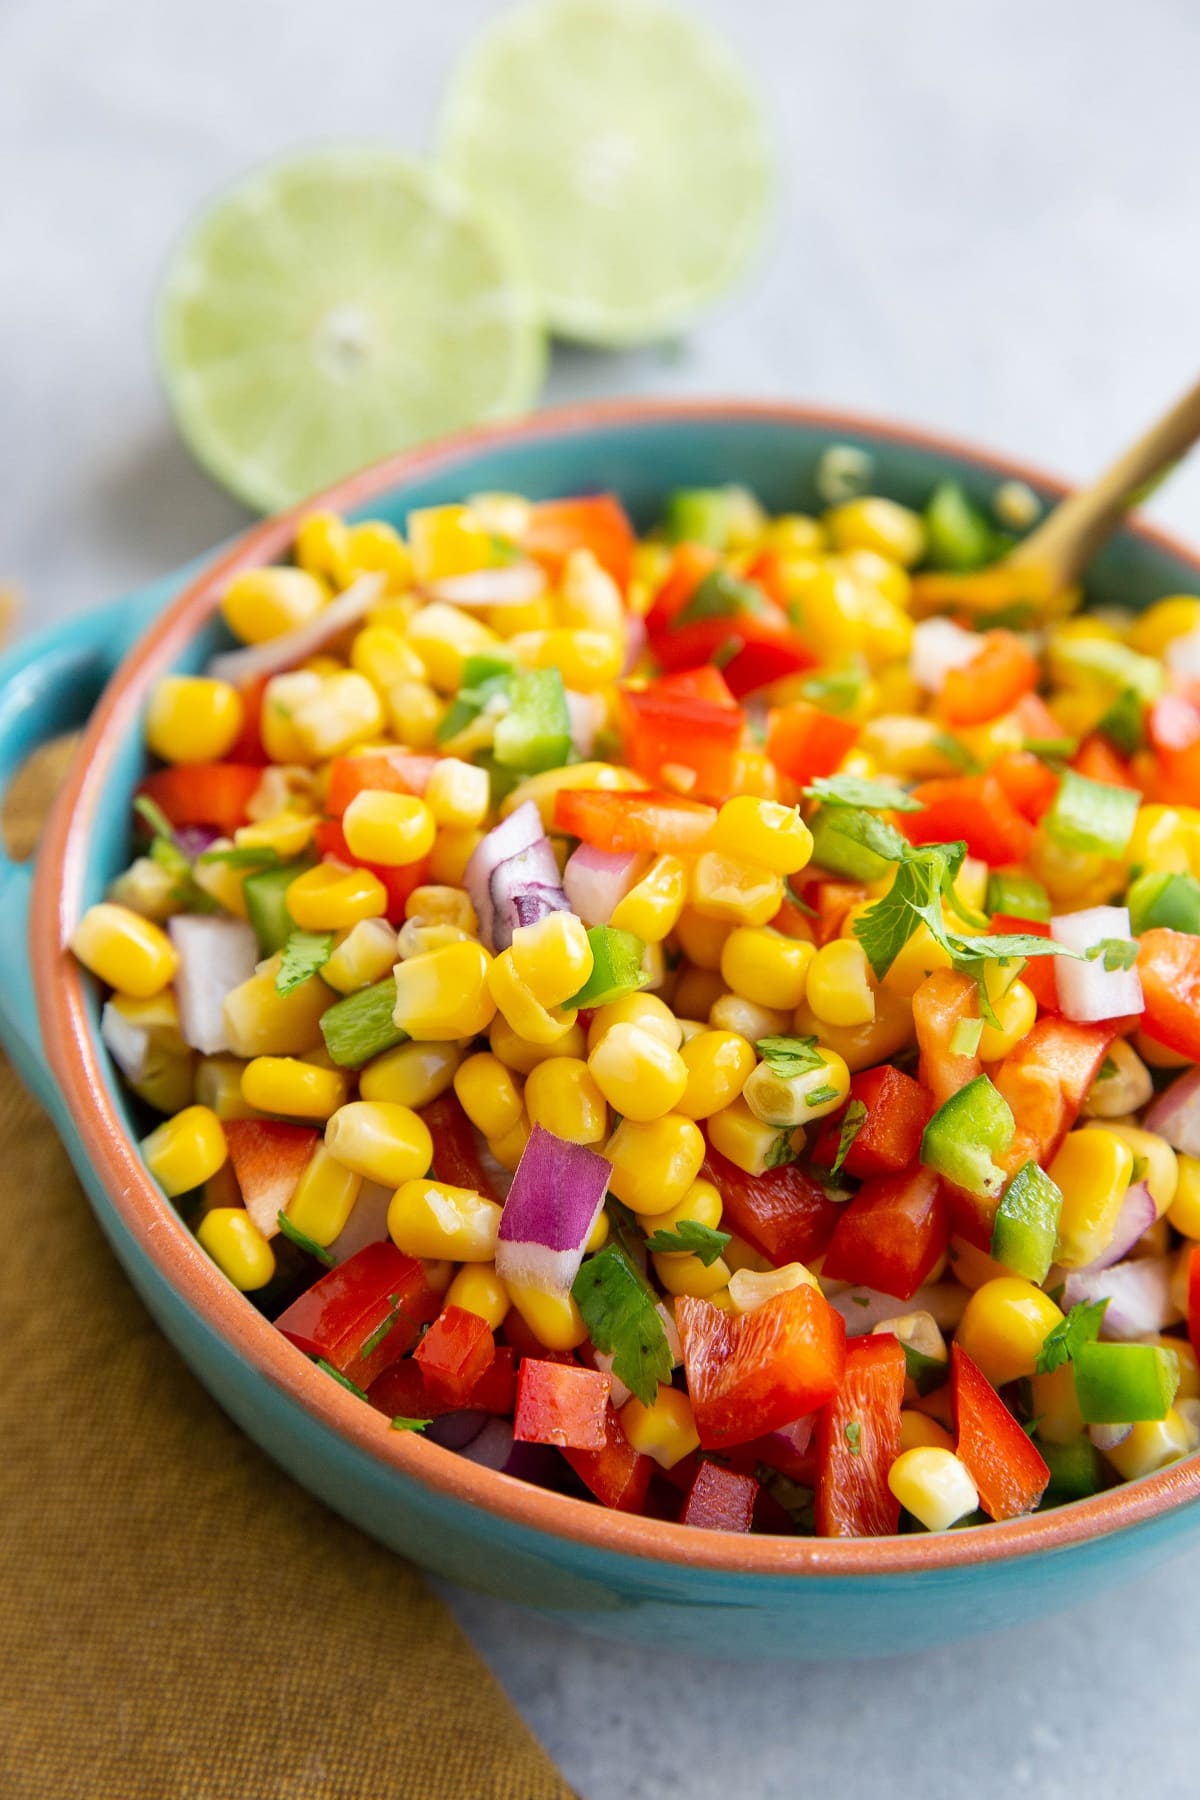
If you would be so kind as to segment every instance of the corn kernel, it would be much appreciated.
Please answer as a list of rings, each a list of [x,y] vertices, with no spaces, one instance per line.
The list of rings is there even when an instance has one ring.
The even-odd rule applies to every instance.
[[[619,1023],[609,1027],[588,1057],[588,1068],[602,1096],[617,1112],[634,1121],[645,1122],[663,1117],[672,1111],[687,1086],[687,1069],[679,1053],[646,1027],[632,1023]]]
[[[1017,1276],[1004,1276],[988,1282],[973,1292],[957,1328],[956,1341],[994,1386],[1034,1375],[1045,1336],[1062,1320],[1062,1312],[1048,1296],[1031,1283]]]
[[[624,633],[565,627],[527,633],[509,639],[510,650],[525,668],[559,668],[566,688],[587,695],[608,688],[620,675],[625,659]]]
[[[1175,1192],[1166,1216],[1171,1226],[1188,1239],[1200,1239],[1200,1158],[1181,1153],[1177,1160],[1177,1183]]]
[[[765,927],[751,928],[738,926],[730,932],[723,945],[720,968],[722,977],[734,994],[755,1004],[791,1012],[804,998],[809,970],[815,954],[813,945],[802,940],[791,938]]]
[[[498,1012],[489,1030],[489,1043],[494,1054],[511,1069],[526,1076],[543,1061],[561,1057],[583,1058],[586,1051],[586,1041],[582,1027],[575,1023],[551,1043],[536,1043],[521,1036]]]
[[[1168,645],[1176,638],[1189,635],[1200,629],[1200,598],[1189,594],[1165,597],[1151,605],[1133,621],[1128,630],[1126,640],[1131,648],[1144,655],[1162,657]]]
[[[493,962],[481,945],[471,939],[451,944],[398,964],[395,970],[397,997],[393,1018],[398,1028],[421,1040],[445,1041],[469,1038],[487,1029],[496,1011],[489,985]]]
[[[258,1111],[302,1119],[325,1120],[344,1103],[347,1083],[345,1075],[290,1057],[260,1056],[250,1061],[243,1072],[242,1083],[243,1099]]]
[[[428,855],[434,844],[436,829],[432,813],[423,800],[415,796],[368,788],[356,794],[346,809],[342,823],[348,846],[354,857],[385,867],[401,867],[417,861]]]
[[[423,1120],[409,1107],[390,1102],[360,1100],[342,1104],[327,1120],[324,1145],[335,1160],[370,1181],[395,1188],[428,1172],[434,1154],[431,1135]]]
[[[235,845],[242,848],[265,848],[276,853],[284,860],[296,857],[308,847],[315,832],[316,820],[311,814],[284,808],[271,818],[253,822],[236,830],[234,836]]]
[[[708,1118],[707,1127],[709,1139],[716,1150],[748,1174],[760,1175],[779,1161],[790,1161],[804,1149],[804,1134],[802,1130],[783,1131],[762,1121],[752,1111],[741,1096]]]
[[[609,1142],[604,1153],[613,1165],[609,1185],[612,1192],[635,1212],[655,1217],[667,1212],[680,1201],[698,1175],[705,1153],[705,1141],[695,1122],[671,1113],[647,1123],[624,1118]]]
[[[730,1280],[730,1295],[733,1312],[746,1315],[782,1294],[803,1286],[809,1286],[821,1292],[820,1284],[816,1276],[801,1262],[792,1262],[765,1272],[757,1272],[744,1268],[737,1271]]]
[[[473,828],[442,828],[437,833],[430,857],[430,876],[433,883],[449,885],[461,884],[467,864],[483,836],[483,832]]]
[[[236,1207],[217,1207],[207,1212],[196,1229],[197,1241],[229,1281],[242,1292],[249,1292],[264,1287],[274,1276],[276,1264],[270,1244],[243,1209]]]
[[[681,1021],[685,1019],[702,1025],[708,1020],[712,1007],[727,992],[719,971],[700,968],[688,963],[677,971],[672,991],[672,1003]]]
[[[336,931],[348,928],[362,920],[383,915],[387,909],[387,892],[379,879],[368,870],[329,860],[317,864],[301,873],[289,884],[286,894],[287,910],[297,926],[306,931]]]
[[[166,934],[156,924],[134,912],[110,902],[102,902],[89,908],[77,925],[70,944],[75,955],[84,966],[119,993],[146,999],[161,992],[171,981],[178,965],[178,955]]]
[[[453,1278],[445,1294],[446,1305],[458,1307],[484,1319],[493,1332],[499,1329],[510,1309],[512,1302],[507,1288],[496,1272],[494,1264],[474,1263],[463,1266]]]
[[[151,694],[145,718],[145,735],[148,748],[165,762],[177,765],[218,761],[228,754],[241,732],[244,714],[243,700],[237,689],[227,682],[204,677],[173,675],[160,678]]]
[[[286,1207],[286,1216],[295,1228],[323,1248],[333,1243],[344,1228],[358,1200],[362,1186],[362,1175],[335,1158],[325,1144],[318,1143]]]
[[[689,1221],[701,1224],[715,1230],[720,1223],[723,1205],[720,1193],[714,1184],[699,1177],[690,1185],[680,1200],[669,1210],[656,1216],[639,1215],[639,1224],[648,1237],[658,1231],[675,1232],[683,1221]],[[676,1255],[684,1253],[670,1252],[662,1255]]]
[[[766,1273],[774,1267],[771,1261],[756,1250],[745,1240],[733,1234],[725,1248],[724,1259],[734,1273],[742,1269],[749,1269],[759,1273]]]
[[[1179,1166],[1176,1153],[1163,1137],[1120,1119],[1110,1118],[1098,1124],[1088,1123],[1083,1129],[1102,1130],[1115,1136],[1128,1146],[1135,1163],[1145,1166],[1140,1178],[1144,1180],[1156,1207],[1159,1219],[1167,1214],[1174,1200],[1179,1178]]]
[[[652,1261],[657,1279],[666,1292],[674,1296],[685,1295],[698,1298],[710,1298],[729,1285],[731,1272],[727,1264],[719,1257],[706,1265],[701,1258],[693,1254],[672,1253],[665,1255],[652,1255]]]
[[[222,1123],[209,1108],[192,1105],[167,1120],[140,1142],[142,1156],[150,1172],[170,1199],[203,1185],[224,1165],[228,1153]]]
[[[819,1045],[812,1051],[817,1065],[792,1075],[777,1075],[764,1060],[748,1078],[742,1090],[742,1099],[755,1117],[777,1130],[807,1124],[837,1110],[847,1098],[850,1082],[849,1068],[836,1052]]]
[[[1000,996],[992,1000],[992,1007],[1000,1024],[984,1023],[978,1049],[981,1060],[990,1063],[1008,1055],[1033,1027],[1037,1013],[1037,1002],[1030,989],[1019,979],[1015,979]]]
[[[903,1451],[892,1464],[888,1474],[889,1489],[900,1504],[930,1531],[946,1530],[978,1508],[978,1493],[968,1469],[951,1450],[935,1445],[925,1445]]]
[[[876,1019],[869,1024],[855,1027],[836,1027],[818,1019],[806,1000],[797,1008],[793,1017],[793,1033],[802,1036],[819,1036],[824,1046],[840,1055],[850,1070],[856,1072],[889,1059],[913,1040],[911,999],[891,992],[885,982],[876,993]]]
[[[1153,1080],[1147,1067],[1128,1040],[1118,1037],[1110,1047],[1101,1074],[1092,1084],[1084,1101],[1082,1110],[1085,1116],[1106,1119],[1139,1112],[1153,1096]]]
[[[512,949],[507,949],[490,961],[486,976],[490,1001],[520,1036],[530,1042],[552,1044],[575,1023],[576,1012],[561,1007],[545,1008],[517,972]]]
[[[531,1125],[527,1114],[523,1109],[516,1123],[504,1135],[487,1140],[488,1150],[501,1167],[514,1173],[526,1149],[531,1131]]]
[[[178,879],[169,870],[147,857],[139,857],[110,883],[105,896],[108,901],[153,922],[161,924],[184,909],[178,895]]]
[[[412,1041],[400,1045],[375,1058],[362,1069],[359,1076],[359,1093],[363,1100],[384,1102],[418,1110],[424,1108],[450,1089],[461,1055],[460,1045],[454,1042],[422,1043]]]
[[[1104,1453],[1108,1461],[1124,1480],[1133,1480],[1154,1472],[1190,1454],[1196,1447],[1196,1434],[1187,1418],[1173,1406],[1162,1421],[1143,1421],[1133,1424],[1127,1437],[1118,1445]]]
[[[660,1384],[655,1402],[649,1407],[635,1397],[626,1401],[619,1414],[622,1429],[631,1446],[640,1453],[650,1455],[662,1468],[669,1469],[699,1447],[699,1439],[690,1402],[685,1394],[671,1387]]]
[[[906,568],[915,566],[923,557],[925,546],[925,527],[920,514],[889,499],[875,496],[865,496],[844,502],[824,515],[823,524],[835,549],[841,551],[860,548],[872,551],[878,556]]]
[[[686,864],[677,856],[658,856],[643,876],[618,903],[609,921],[613,928],[628,931],[648,943],[658,943],[665,939],[678,923],[687,895],[688,880]]]
[[[424,682],[426,670],[422,660],[399,632],[380,625],[368,625],[357,633],[351,646],[350,661],[353,669],[364,676],[385,696],[392,687],[401,682]]]
[[[486,1138],[502,1138],[519,1123],[523,1112],[522,1092],[509,1069],[493,1054],[484,1052],[470,1056],[458,1066],[454,1079],[455,1092],[466,1116]]]
[[[412,890],[405,904],[406,919],[428,924],[452,924],[469,936],[478,935],[478,923],[473,905],[465,892],[454,886],[427,884]]]
[[[559,1296],[509,1281],[506,1286],[513,1307],[536,1338],[547,1350],[563,1352],[576,1348],[587,1340],[588,1332],[578,1308],[570,1294]]]
[[[1132,1171],[1133,1154],[1128,1144],[1106,1127],[1093,1126],[1070,1132],[1046,1171],[1063,1193],[1055,1253],[1056,1261],[1067,1268],[1083,1267],[1099,1256],[1110,1243]]]
[[[608,1213],[602,1209],[598,1214],[585,1244],[585,1248],[588,1253],[594,1253],[603,1247],[610,1235],[611,1227]]]
[[[923,1447],[935,1447],[953,1453],[955,1447],[954,1440],[948,1431],[934,1419],[914,1409],[904,1408],[901,1413],[900,1452]]]
[[[615,581],[601,565],[590,550],[580,549],[571,552],[565,560],[560,586],[561,617],[564,626],[603,632],[611,636],[619,636],[625,629],[625,613],[620,591]]]
[[[283,567],[266,567],[244,571],[233,578],[225,590],[221,603],[222,616],[235,637],[247,644],[262,643],[283,635],[312,620],[325,608],[330,596],[330,589],[325,582],[306,570]]]
[[[415,751],[428,751],[435,747],[437,733],[445,708],[434,689],[425,681],[403,680],[390,685],[385,696],[387,722],[397,741]]]
[[[321,759],[341,754],[379,735],[384,723],[383,709],[375,689],[367,679],[355,671],[345,669],[318,677],[318,690],[298,699],[292,708],[292,726],[302,751],[311,759]]]
[[[318,975],[280,996],[275,984],[282,958],[275,956],[259,967],[254,975],[227,994],[222,1009],[225,1030],[231,1052],[240,1058],[302,1054],[320,1038],[319,1021],[322,1013],[335,997]]]
[[[516,976],[529,990],[540,1005],[548,1009],[561,1005],[579,991],[588,980],[593,970],[593,954],[586,930],[579,918],[572,912],[558,911],[549,914],[536,924],[517,927],[512,934],[511,957]]]
[[[350,564],[355,572],[379,572],[387,575],[391,590],[402,590],[410,585],[413,573],[412,558],[406,545],[394,527],[382,520],[368,520],[349,527],[346,547]]]
[[[639,991],[598,1008],[594,1013],[588,1031],[588,1052],[594,1050],[607,1032],[618,1024],[635,1024],[659,1038],[669,1049],[678,1049],[682,1041],[682,1032],[677,1017],[665,1003],[655,996]]]
[[[401,1252],[423,1258],[446,1258],[459,1262],[483,1263],[494,1262],[496,1239],[502,1209],[498,1204],[475,1191],[425,1179],[412,1179],[400,1186],[390,1202],[387,1219],[389,1235]]]
[[[815,952],[807,971],[807,1003],[814,1015],[824,1023],[849,1028],[871,1024],[876,1016],[876,996],[869,966],[862,945],[855,938],[841,937],[830,941]]]
[[[487,770],[451,756],[439,761],[431,774],[425,793],[425,802],[438,826],[459,827],[473,827],[482,825],[490,809],[490,788]]]
[[[408,516],[409,545],[414,577],[422,583],[471,572],[488,566],[492,549],[490,530],[474,505],[449,504],[414,510]]]
[[[194,1095],[197,1102],[213,1112],[222,1121],[251,1118],[257,1116],[255,1109],[244,1100],[241,1090],[241,1076],[245,1065],[239,1059],[229,1056],[205,1056],[200,1058],[196,1066],[194,1084]]]
[[[687,960],[698,969],[719,972],[726,938],[729,934],[729,925],[724,921],[700,914],[693,908],[685,906],[676,924],[676,936]]]
[[[603,1142],[608,1130],[608,1112],[604,1096],[586,1062],[575,1057],[559,1056],[540,1063],[531,1071],[526,1082],[524,1098],[531,1125],[540,1125],[565,1142],[590,1146]]]
[[[713,1002],[709,1012],[710,1027],[737,1035],[755,1043],[764,1038],[787,1034],[790,1023],[790,1013],[756,1004],[737,995],[726,993]]]
[[[718,853],[727,861],[754,865],[755,869],[777,876],[794,874],[806,866],[812,857],[813,842],[811,834],[796,808],[744,795],[727,800],[722,806],[706,844],[706,849]]]
[[[408,642],[424,663],[430,684],[442,694],[453,695],[461,688],[465,660],[470,656],[495,656],[503,651],[502,640],[486,626],[459,609],[443,602],[432,602],[419,610],[409,623]]]
[[[353,577],[354,565],[352,560],[350,529],[338,514],[328,511],[310,513],[301,522],[297,530],[294,547],[295,558],[301,569],[326,578],[338,589],[345,587]]]
[[[691,903],[694,909],[703,917],[736,925],[763,926],[775,917],[784,899],[783,878],[763,868],[709,849],[698,856],[693,866]]]
[[[756,1056],[751,1044],[737,1032],[709,1028],[688,1039],[679,1052],[687,1073],[687,1084],[675,1107],[681,1114],[695,1120],[705,1119],[729,1105],[740,1096],[746,1081],[756,1066]]]
[[[341,934],[330,956],[320,970],[322,979],[339,993],[348,994],[374,984],[390,972],[397,958],[397,939],[395,930],[384,918],[374,917],[359,921]]]

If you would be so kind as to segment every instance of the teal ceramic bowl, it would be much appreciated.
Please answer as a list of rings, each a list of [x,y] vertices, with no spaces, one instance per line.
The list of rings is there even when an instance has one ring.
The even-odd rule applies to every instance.
[[[482,1469],[387,1422],[323,1376],[222,1279],[152,1183],[135,1150],[136,1124],[99,1041],[97,994],[63,950],[76,920],[127,860],[131,792],[145,765],[139,721],[149,686],[168,669],[198,669],[223,637],[216,601],[231,572],[286,555],[296,515],[260,525],[209,563],[23,644],[0,664],[0,777],[5,783],[33,748],[57,733],[85,724],[84,741],[32,870],[5,862],[0,869],[5,928],[0,949],[0,1032],[25,1079],[51,1112],[113,1250],[164,1333],[230,1415],[304,1486],[379,1540],[438,1573],[616,1637],[720,1655],[827,1658],[915,1649],[1059,1608],[1103,1585],[1130,1576],[1200,1538],[1200,1457],[1091,1499],[1026,1519],[941,1535],[842,1541],[733,1536],[619,1514]],[[1019,475],[1052,502],[1062,488],[1025,468],[902,428],[795,408],[733,403],[623,404],[546,414],[526,424],[472,434],[387,462],[331,490],[321,504],[402,524],[410,508],[457,500],[472,490],[515,490],[536,498],[611,487],[642,525],[652,521],[669,489],[739,480],[775,511],[814,508],[814,466],[832,440],[862,446],[874,460],[873,488],[919,506],[937,480],[952,476],[985,504],[999,479]],[[1099,557],[1090,582],[1095,600],[1140,606],[1173,591],[1200,591],[1200,559],[1157,533],[1132,524]]]

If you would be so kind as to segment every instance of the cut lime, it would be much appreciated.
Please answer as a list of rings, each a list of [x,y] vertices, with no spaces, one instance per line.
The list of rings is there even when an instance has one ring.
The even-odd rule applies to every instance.
[[[503,238],[451,178],[383,150],[320,152],[263,170],[215,203],[180,248],[167,273],[159,317],[160,361],[169,401],[185,440],[212,476],[252,506],[269,511],[286,507],[368,462],[450,430],[523,411],[536,397],[544,371],[545,345],[538,309]]]
[[[625,344],[668,335],[687,323],[744,271],[761,239],[770,187],[770,156],[763,114],[742,67],[716,36],[682,14],[646,0],[530,0],[489,29],[469,56],[452,85],[440,131],[445,163],[508,227],[525,258],[550,324],[564,336],[603,345]]]

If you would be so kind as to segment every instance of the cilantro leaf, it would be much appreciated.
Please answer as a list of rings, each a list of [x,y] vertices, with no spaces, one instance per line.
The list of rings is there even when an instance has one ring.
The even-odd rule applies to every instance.
[[[297,930],[290,934],[283,948],[281,964],[276,976],[275,987],[279,996],[287,995],[316,973],[328,961],[333,949],[335,936],[333,932],[315,933]]]
[[[873,780],[849,774],[843,774],[817,778],[803,789],[804,798],[818,800],[833,806],[912,812],[921,811],[921,803],[913,799],[903,790],[886,782]]]
[[[1114,1079],[1119,1073],[1118,1065],[1111,1056],[1106,1056],[1103,1061],[1095,1077],[1096,1081],[1104,1081]]]
[[[772,1073],[784,1080],[824,1067],[825,1059],[819,1049],[815,1036],[796,1037],[778,1036],[758,1040],[756,1047],[761,1058]]]
[[[341,1386],[361,1400],[366,1401],[368,1397],[364,1390],[344,1375],[325,1359],[319,1357],[316,1361],[316,1366],[331,1377]]]
[[[928,845],[917,850],[909,849],[897,868],[891,888],[855,921],[853,929],[877,978],[882,980],[901,951],[923,922],[927,925],[936,942],[949,949],[942,909],[942,895],[954,882],[965,856],[964,843]]]
[[[938,731],[930,741],[930,745],[947,760],[966,773],[979,773],[983,767],[978,758],[958,739],[948,732]]]
[[[211,913],[217,910],[217,902],[195,883],[191,861],[177,843],[173,827],[161,809],[148,796],[142,795],[134,800],[134,810],[149,828],[152,834],[148,857],[171,877],[173,898],[190,913]]]
[[[850,668],[841,670],[834,670],[810,677],[804,683],[801,690],[802,697],[811,704],[819,706],[828,712],[839,715],[849,712],[858,701],[867,677],[865,669]]]
[[[612,1372],[646,1405],[654,1404],[659,1383],[670,1380],[673,1364],[663,1322],[656,1309],[655,1296],[622,1251],[611,1244],[583,1262],[571,1291],[596,1350],[613,1356]]]
[[[1104,938],[1085,952],[1085,960],[1091,962],[1102,960],[1103,969],[1108,973],[1130,969],[1135,965],[1139,952],[1139,943],[1132,939]]]
[[[433,1421],[427,1418],[411,1418],[403,1416],[397,1416],[390,1419],[391,1430],[423,1432]]]
[[[847,1423],[844,1428],[844,1435],[852,1455],[857,1456],[861,1454],[861,1423],[855,1419]]]
[[[288,1218],[285,1212],[279,1211],[277,1215],[277,1222],[280,1233],[299,1248],[331,1269],[337,1261],[331,1253],[302,1231]]]
[[[135,812],[149,828],[152,837],[165,839],[174,844],[174,828],[160,807],[148,795],[139,795],[134,799],[133,808]]]
[[[646,1248],[653,1253],[671,1253],[688,1252],[696,1256],[705,1267],[710,1267],[720,1257],[732,1234],[716,1230],[696,1220],[682,1219],[673,1230],[656,1230],[646,1241]]]
[[[1036,1364],[1036,1374],[1049,1374],[1066,1362],[1070,1361],[1081,1346],[1097,1339],[1109,1301],[1107,1297],[1091,1303],[1083,1302],[1073,1307],[1044,1339]]]
[[[403,1303],[397,1294],[388,1295],[389,1312],[361,1346],[359,1354],[361,1359],[366,1359],[384,1340],[393,1328],[404,1309]]]
[[[848,1103],[842,1120],[836,1154],[830,1170],[831,1175],[835,1175],[840,1171],[853,1144],[867,1117],[867,1107],[861,1100],[853,1099]]]
[[[797,1160],[799,1153],[792,1141],[792,1131],[790,1128],[780,1132],[771,1145],[764,1159],[766,1169],[774,1169],[789,1165]]]
[[[674,629],[705,620],[737,617],[744,614],[762,614],[770,611],[770,604],[762,590],[751,582],[744,581],[722,568],[716,568],[703,578],[673,622]]]
[[[904,860],[911,847],[907,840],[891,825],[871,812],[847,806],[835,805],[830,812],[820,817],[827,822],[828,830],[862,845],[887,861],[898,862]]]

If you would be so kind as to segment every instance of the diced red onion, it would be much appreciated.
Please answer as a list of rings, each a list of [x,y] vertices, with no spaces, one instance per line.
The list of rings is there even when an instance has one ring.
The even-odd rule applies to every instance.
[[[176,847],[191,861],[204,852],[210,849],[220,836],[219,832],[213,828],[199,825],[192,825],[176,828],[172,834]]]
[[[501,607],[526,604],[540,596],[547,586],[545,571],[534,561],[521,560],[497,566],[421,583],[421,592],[427,600],[448,603],[463,609]]]
[[[514,896],[513,904],[516,914],[516,927],[524,927],[538,923],[552,912],[571,910],[562,889],[539,884],[530,886]]]
[[[1105,1269],[1073,1271],[1067,1278],[1063,1299],[1064,1311],[1083,1302],[1091,1303],[1107,1297],[1108,1301],[1100,1334],[1107,1339],[1131,1341],[1162,1332],[1181,1316],[1171,1299],[1172,1260],[1166,1256],[1121,1262]]]
[[[592,1355],[596,1368],[612,1377],[612,1385],[609,1397],[613,1407],[618,1410],[631,1396],[631,1390],[611,1371],[615,1355],[593,1350]]]
[[[241,920],[216,916],[180,914],[168,921],[168,932],[180,959],[174,982],[183,1041],[206,1056],[230,1049],[222,1007],[228,994],[254,975],[258,959],[257,939],[251,925]]]
[[[597,734],[604,722],[606,710],[603,698],[598,692],[585,694],[567,689],[565,695],[572,744],[580,759],[588,760],[592,757]]]
[[[132,1022],[109,1001],[104,1006],[101,1017],[101,1038],[121,1073],[127,1081],[135,1084],[146,1076],[151,1037],[148,1029]]]
[[[1146,1183],[1142,1181],[1130,1186],[1127,1190],[1110,1241],[1104,1250],[1078,1274],[1098,1272],[1122,1261],[1147,1230],[1155,1223],[1158,1215],[1156,1204]]]
[[[431,1420],[424,1433],[427,1439],[453,1451],[463,1451],[478,1438],[489,1417],[485,1412],[463,1410],[444,1414]]]
[[[644,619],[636,614],[627,612],[625,622],[625,657],[621,672],[623,676],[627,676],[635,669],[645,650],[648,640],[648,634]]]
[[[293,630],[262,643],[219,654],[210,660],[206,671],[209,676],[242,687],[255,680],[287,671],[321,650],[330,641],[357,624],[381,599],[386,589],[386,576],[374,571],[362,575],[311,619]]]
[[[383,1242],[388,1236],[387,1214],[395,1189],[370,1181],[364,1181],[348,1218],[341,1231],[328,1247],[336,1262],[341,1263],[371,1243]]]
[[[656,1303],[656,1310],[663,1324],[669,1350],[674,1368],[682,1365],[684,1359],[679,1333],[673,1313],[663,1301]]]
[[[1132,1423],[1123,1424],[1093,1424],[1088,1427],[1088,1435],[1095,1448],[1103,1454],[1115,1449],[1128,1438],[1132,1430]]]
[[[558,866],[549,837],[542,837],[525,849],[497,865],[492,871],[489,883],[489,897],[491,909],[491,938],[494,949],[498,952],[510,947],[513,932],[519,924],[532,923],[552,910],[571,910],[561,887]],[[528,918],[522,920],[518,903],[521,897],[531,893],[540,897],[540,904],[531,903]]]
[[[526,801],[484,836],[473,852],[464,870],[463,885],[475,907],[482,942],[490,945],[492,940],[493,912],[490,891],[491,875],[500,864],[528,849],[545,836],[540,814],[534,801]]]
[[[419,797],[424,797],[434,770],[441,759],[432,755],[389,747],[371,753],[383,757],[405,783],[410,793]]]
[[[571,907],[588,927],[607,924],[618,904],[640,879],[649,861],[645,853],[609,853],[581,843],[568,859],[562,877],[562,884]]]
[[[1092,961],[1058,956],[1055,960],[1055,977],[1058,1001],[1064,1017],[1077,1022],[1094,1022],[1142,1012],[1144,1003],[1137,968],[1105,970],[1102,957]],[[1107,939],[1128,940],[1130,936],[1130,915],[1127,907],[1099,906],[1050,918],[1050,938],[1070,950],[1083,954]]]
[[[1178,1151],[1191,1155],[1200,1155],[1200,1064],[1178,1077],[1155,1099],[1147,1111],[1143,1122],[1146,1129],[1161,1136]]]
[[[460,1452],[468,1460],[481,1466],[497,1471],[502,1471],[513,1451],[513,1432],[511,1422],[500,1418],[489,1418],[478,1433]]]
[[[605,1198],[612,1164],[591,1149],[560,1140],[540,1125],[534,1126],[519,1163],[500,1218],[495,1261],[499,1277],[553,1295],[567,1295],[578,1272],[587,1242]]]
[[[910,655],[910,673],[919,686],[931,693],[939,693],[949,671],[967,666],[979,653],[982,644],[979,636],[944,618],[930,618],[920,622],[914,627]]]

